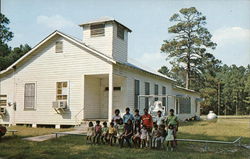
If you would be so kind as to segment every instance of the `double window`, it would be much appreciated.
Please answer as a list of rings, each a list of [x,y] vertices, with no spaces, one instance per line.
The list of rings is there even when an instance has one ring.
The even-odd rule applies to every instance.
[[[105,24],[94,24],[90,26],[90,31],[91,29],[90,33],[92,37],[101,36],[105,36]]]
[[[24,93],[24,109],[27,110],[33,110],[35,109],[36,99],[36,84],[34,83],[27,83],[25,84]]]
[[[138,109],[139,105],[138,100],[138,96],[140,93],[140,81],[139,80],[135,80],[134,83],[134,105],[135,109]]]

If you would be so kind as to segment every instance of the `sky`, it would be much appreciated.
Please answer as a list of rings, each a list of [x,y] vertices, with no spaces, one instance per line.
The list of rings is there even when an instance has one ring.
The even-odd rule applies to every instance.
[[[159,0],[104,0],[22,0],[2,0],[1,10],[10,20],[10,29],[14,34],[14,38],[8,44],[13,47],[26,43],[33,47],[48,35],[55,30],[59,30],[76,38],[82,39],[82,30],[78,25],[90,20],[97,19],[106,16],[114,18],[132,30],[129,36],[128,55],[137,62],[157,70],[164,65],[170,66],[169,61],[166,61],[166,54],[160,52],[160,48],[164,40],[168,40],[174,36],[168,33],[168,27],[174,24],[168,20],[173,14],[178,12],[182,8],[195,7],[207,17],[207,28],[213,36],[212,40],[217,43],[217,48],[212,53],[225,64],[231,65],[232,64],[247,66],[250,62],[250,0]]]

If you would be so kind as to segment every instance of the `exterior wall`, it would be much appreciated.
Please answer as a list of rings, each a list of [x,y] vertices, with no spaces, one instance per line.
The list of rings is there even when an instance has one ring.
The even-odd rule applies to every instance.
[[[154,95],[154,85],[156,84],[158,85],[158,89],[159,95],[162,95],[162,87],[165,86],[166,88],[166,94],[169,95],[173,95],[188,94],[191,98],[191,113],[189,114],[177,114],[180,119],[182,120],[188,117],[194,116],[195,114],[199,116],[199,112],[195,112],[195,100],[198,96],[197,95],[193,93],[189,93],[186,91],[178,91],[173,89],[172,85],[172,81],[166,80],[163,79],[156,76],[147,74],[148,73],[141,72],[137,70],[133,70],[128,68],[117,66],[114,69],[115,74],[119,74],[127,77],[127,86],[126,91],[127,89],[127,94],[125,102],[126,103],[125,105],[130,107],[131,110],[134,110],[134,80],[139,80],[140,82],[140,95],[145,95],[145,82],[149,82],[150,84],[150,95]],[[167,112],[171,109],[175,109],[175,98],[173,97],[169,97],[167,101]],[[140,98],[140,114],[142,114],[144,108],[145,98]],[[123,114],[125,111],[125,107],[121,106],[120,105],[120,109]],[[160,97],[159,100],[163,100]]]
[[[112,53],[113,47],[112,49],[113,32],[113,24],[111,23],[106,23],[105,26],[105,36],[101,36],[91,37],[90,30],[90,25],[87,25],[83,27],[83,42],[87,45],[88,45],[93,48],[109,56],[110,57],[112,57]]]
[[[176,95],[188,95],[191,99],[191,113],[189,114],[176,114],[182,119],[184,119],[195,116],[196,114],[196,116],[200,116],[200,105],[198,102],[197,105],[198,103],[197,107],[197,111],[195,110],[196,108],[196,98],[200,98],[199,97],[197,94],[193,93],[188,93],[185,91],[178,89],[173,89],[173,94]],[[174,105],[174,109],[176,110],[176,105]]]
[[[14,86],[14,78],[11,78],[13,74],[10,74],[6,77],[0,78],[0,94],[3,95],[7,95],[7,101],[8,103],[12,103],[14,102],[14,98],[13,89],[15,89]],[[8,124],[12,122],[13,118],[11,118],[13,113],[14,113],[13,107],[8,106],[6,107],[7,109],[7,113],[3,116],[5,117],[1,117],[0,115],[0,125],[1,123],[4,124]]]
[[[48,41],[45,45],[40,47],[32,57],[22,65],[18,67],[14,74],[14,78],[11,74],[1,78],[1,92],[6,93],[11,100],[16,103],[17,110],[12,115],[15,123],[55,124],[75,125],[75,115],[79,113],[83,109],[84,103],[83,99],[84,95],[84,74],[107,74],[111,68],[111,64],[110,64],[70,42],[58,36]],[[67,81],[69,86],[69,95],[68,100],[69,110],[62,114],[57,114],[52,107],[52,102],[56,100],[56,83],[61,81]],[[24,111],[24,85],[28,82],[32,82],[36,83],[36,103],[35,110],[31,111]],[[55,42],[59,40],[63,41],[63,53],[55,53]],[[83,119],[83,113],[80,113],[78,118]]]
[[[163,79],[158,78],[155,76],[148,75],[142,72],[137,71],[135,70],[127,69],[123,67],[115,67],[115,73],[119,74],[123,76],[127,77],[126,80],[127,83],[126,88],[127,91],[126,101],[125,105],[129,107],[130,107],[131,110],[134,110],[134,80],[139,80],[140,82],[140,94],[143,95],[145,94],[145,82],[149,82],[150,84],[150,93],[151,95],[154,94],[154,85],[157,84],[158,84],[159,90],[159,95],[163,94],[162,93],[162,86],[165,86],[166,88],[166,94],[171,94],[172,89],[172,85],[171,82],[162,80]],[[142,114],[144,107],[145,100],[144,98],[140,98],[140,111]],[[121,109],[124,114],[125,111],[125,107],[121,107],[120,109]],[[168,103],[170,106],[173,105],[171,100],[170,99]]]
[[[113,57],[116,60],[121,62],[125,62],[127,61],[128,41],[128,32],[125,28],[124,36],[124,40],[121,39],[117,37],[117,25],[116,23],[108,22],[109,23],[105,23],[105,36],[101,36],[91,37],[90,32],[90,25],[87,25],[83,27],[83,42],[93,48],[109,56],[109,57]]]
[[[109,91],[105,88],[109,87],[108,78],[109,77],[100,77],[93,75],[94,76],[89,76],[85,77],[85,92],[87,92],[85,96],[85,102],[84,115],[85,119],[108,119],[108,103]],[[113,93],[113,98],[112,113],[116,109],[120,108],[121,106],[123,107],[127,106],[125,105],[126,87],[126,81],[123,77],[115,76],[114,74],[113,87],[121,87],[121,90],[114,90]]]
[[[124,35],[124,39],[119,39],[121,38],[117,37],[117,25],[118,24],[114,25],[113,32],[113,58],[117,60],[118,61],[123,62],[127,62],[128,56],[128,32],[125,28]]]

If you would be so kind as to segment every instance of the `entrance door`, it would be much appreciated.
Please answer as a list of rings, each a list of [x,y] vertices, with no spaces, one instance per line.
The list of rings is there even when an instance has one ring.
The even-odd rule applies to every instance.
[[[123,102],[122,98],[122,94],[121,90],[113,90],[113,108],[112,112],[113,111],[116,109],[120,109],[124,102]],[[109,92],[108,90],[104,90],[103,94],[101,115],[102,114],[104,118],[108,118],[108,104],[109,96]],[[119,110],[122,111],[124,110]]]

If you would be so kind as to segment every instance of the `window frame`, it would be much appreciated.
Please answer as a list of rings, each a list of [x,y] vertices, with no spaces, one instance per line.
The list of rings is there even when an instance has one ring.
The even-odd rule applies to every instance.
[[[35,111],[36,110],[37,102],[37,82],[28,82],[24,84],[24,97],[23,101],[24,99],[23,107],[24,111]],[[34,94],[35,95],[31,96],[26,95],[26,86],[30,84],[34,84]],[[33,107],[29,107],[25,106],[28,104],[26,104],[27,100],[26,98],[28,97],[34,97],[34,102],[32,103],[34,103]]]
[[[191,97],[186,97],[188,98],[178,98],[186,101],[182,101],[179,100],[179,114],[191,114],[191,110],[192,104]],[[182,105],[183,102],[186,104],[184,105]]]
[[[63,41],[56,41],[55,46],[55,53],[63,53]],[[60,43],[61,47],[60,49],[58,48]],[[58,49],[59,49],[59,50],[58,51]]]
[[[105,36],[105,23],[99,23],[97,24],[91,24],[90,27],[90,37],[98,37]],[[97,26],[103,26],[99,28]]]
[[[69,97],[69,81],[59,81],[57,82],[56,83],[56,101],[67,101],[68,103]],[[63,94],[63,88],[65,88],[67,92],[67,95]],[[59,90],[58,86],[61,85],[61,87]],[[67,86],[65,87],[64,85],[66,82]],[[58,98],[58,96],[61,96],[61,99]],[[61,91],[61,93],[60,94],[57,92]],[[66,96],[66,99],[63,98]]]

